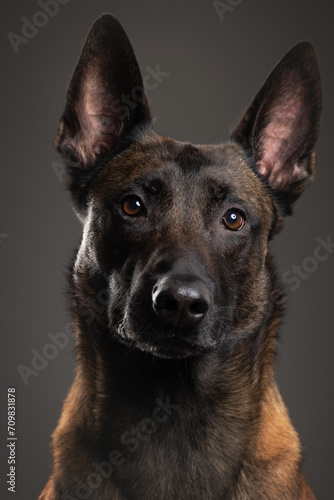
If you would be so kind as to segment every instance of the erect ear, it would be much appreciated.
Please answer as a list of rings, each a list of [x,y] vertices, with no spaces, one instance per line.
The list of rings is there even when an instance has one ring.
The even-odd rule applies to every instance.
[[[269,185],[284,205],[285,211],[289,214],[292,202],[298,197],[315,174],[315,155],[314,148],[318,135],[321,107],[321,91],[319,70],[315,52],[312,45],[307,40],[299,43],[290,50],[274,69],[261,89],[238,126],[230,138],[240,143],[253,157],[257,174],[266,179]]]
[[[68,90],[65,111],[61,119],[55,144],[57,149],[63,156],[68,166],[76,168],[70,170],[87,174],[102,160],[115,152],[128,133],[136,126],[150,122],[150,115],[144,90],[141,74],[130,42],[125,32],[117,20],[112,15],[104,15],[96,21],[88,35]]]

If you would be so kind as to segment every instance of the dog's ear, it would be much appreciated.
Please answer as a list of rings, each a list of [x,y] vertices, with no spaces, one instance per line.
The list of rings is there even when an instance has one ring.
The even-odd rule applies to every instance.
[[[88,35],[68,90],[65,111],[61,119],[55,144],[57,149],[64,158],[72,176],[82,173],[82,178],[86,177],[104,159],[111,155],[120,148],[120,143],[125,140],[126,136],[136,126],[150,122],[150,115],[144,90],[142,78],[131,44],[125,32],[117,20],[112,15],[104,15],[96,21]]]
[[[286,213],[290,213],[292,204],[299,196],[315,174],[315,155],[314,148],[318,135],[321,106],[321,91],[319,70],[315,52],[312,45],[307,40],[299,43],[290,50],[274,69],[261,89],[238,126],[230,138],[240,143],[251,155],[255,163],[255,167],[258,174],[263,177],[283,205]]]

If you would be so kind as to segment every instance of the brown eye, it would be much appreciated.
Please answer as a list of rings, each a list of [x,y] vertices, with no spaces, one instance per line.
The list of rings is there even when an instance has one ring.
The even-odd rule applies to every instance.
[[[223,218],[223,222],[226,228],[232,230],[236,231],[240,230],[244,227],[245,221],[244,217],[237,211],[233,210],[232,210],[228,212],[227,212]]]
[[[127,198],[122,202],[122,209],[125,214],[132,217],[138,216],[142,214],[144,210],[144,206],[142,202],[139,197],[135,196],[131,196]]]

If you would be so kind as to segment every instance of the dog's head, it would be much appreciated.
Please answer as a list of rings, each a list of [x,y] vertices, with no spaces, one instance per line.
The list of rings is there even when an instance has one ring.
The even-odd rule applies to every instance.
[[[153,131],[143,80],[130,43],[124,31],[115,18],[106,14],[95,23],[87,39],[69,88],[66,107],[60,123],[56,145],[65,160],[76,211],[83,223],[83,238],[74,267],[74,283],[82,281],[94,289],[96,283],[104,283],[107,290],[106,310],[112,336],[136,348],[166,357],[181,357],[216,348],[221,343],[259,328],[266,314],[271,285],[267,251],[268,240],[279,230],[283,216],[291,212],[291,206],[314,176],[315,164],[314,148],[318,133],[321,101],[319,72],[315,54],[310,42],[302,42],[295,46],[274,69],[226,145],[210,146],[194,146],[162,137]],[[85,294],[85,286],[82,282],[79,293]]]

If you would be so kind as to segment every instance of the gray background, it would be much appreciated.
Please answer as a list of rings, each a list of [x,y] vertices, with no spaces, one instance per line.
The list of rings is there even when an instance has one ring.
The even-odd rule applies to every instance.
[[[314,42],[319,58],[323,83],[324,106],[321,137],[318,146],[318,177],[296,206],[295,213],[273,244],[280,270],[291,277],[293,264],[311,268],[294,292],[288,283],[288,308],[282,330],[277,375],[283,396],[303,443],[306,473],[319,498],[329,500],[333,498],[334,422],[333,386],[333,277],[334,255],[329,253],[326,260],[317,263],[312,259],[318,238],[334,237],[333,222],[332,114],[333,110],[333,3],[301,0],[293,1],[244,0],[221,20],[210,1],[87,1],[71,0],[25,44],[21,44],[16,55],[7,37],[8,32],[21,33],[24,15],[30,20],[41,8],[35,0],[12,0],[2,5],[1,25],[2,75],[2,135],[0,248],[1,278],[1,434],[1,498],[13,498],[6,490],[6,388],[13,386],[17,389],[18,470],[16,498],[26,500],[35,499],[47,480],[51,467],[49,440],[60,414],[62,403],[73,379],[74,362],[72,345],[65,348],[25,386],[17,370],[19,364],[31,366],[32,348],[40,352],[50,341],[47,334],[63,331],[69,317],[66,304],[64,275],[72,249],[80,240],[80,226],[72,211],[68,194],[60,175],[56,175],[53,162],[60,162],[52,143],[65,100],[65,93],[86,35],[93,21],[106,11],[116,15],[129,34],[144,75],[148,66],[170,73],[149,95],[153,113],[157,116],[156,130],[163,134],[197,143],[215,143],[225,140],[271,69],[292,45],[304,38]]]

